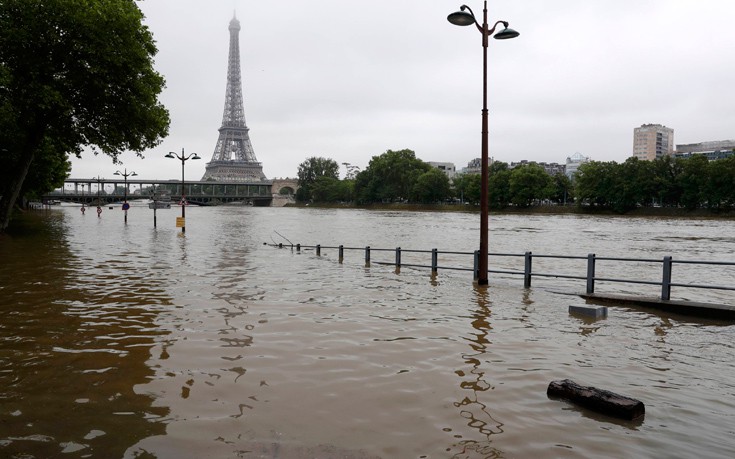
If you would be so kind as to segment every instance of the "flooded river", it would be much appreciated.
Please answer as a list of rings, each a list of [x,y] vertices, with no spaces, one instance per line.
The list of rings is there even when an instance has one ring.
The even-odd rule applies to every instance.
[[[19,458],[468,458],[506,458],[733,457],[735,447],[735,325],[620,307],[611,307],[608,319],[592,322],[568,315],[568,305],[585,303],[572,293],[584,291],[583,281],[539,279],[527,291],[518,277],[491,276],[489,289],[473,288],[471,272],[441,270],[433,277],[427,269],[364,264],[361,251],[350,252],[340,264],[334,251],[276,249],[269,244],[290,241],[307,245],[473,251],[478,242],[478,214],[236,207],[188,208],[185,236],[174,226],[178,209],[159,210],[156,229],[150,209],[133,205],[125,225],[120,209],[82,213],[74,206],[20,216],[12,231],[0,238],[0,457]],[[734,261],[733,222],[709,220],[628,219],[605,217],[490,215],[490,252],[614,256]],[[616,421],[545,396],[549,381],[567,378],[636,398],[646,403],[646,418],[635,422]],[[706,276],[715,285],[733,285],[733,272],[714,268]],[[733,304],[732,293],[719,293],[716,301]],[[690,300],[701,293],[681,292]]]

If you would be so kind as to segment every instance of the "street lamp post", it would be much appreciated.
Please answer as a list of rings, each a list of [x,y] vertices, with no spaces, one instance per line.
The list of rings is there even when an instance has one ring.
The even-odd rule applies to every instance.
[[[82,192],[81,196],[82,196],[81,200],[82,202],[81,209],[80,209],[83,215],[84,215],[86,210],[85,205],[85,199],[84,192],[85,184],[83,183],[81,184]],[[91,193],[91,189],[90,187],[90,191]]]
[[[482,121],[481,186],[481,197],[480,202],[481,210],[480,243],[478,266],[475,275],[478,285],[488,285],[488,199],[489,195],[488,140],[487,78],[487,56],[488,38],[494,34],[494,39],[509,39],[519,36],[518,32],[508,27],[508,21],[497,21],[492,28],[488,28],[487,13],[487,0],[484,4],[482,26],[478,23],[472,10],[466,5],[460,6],[460,11],[450,14],[447,18],[450,23],[460,26],[475,25],[482,35],[483,59],[483,98]],[[495,29],[501,23],[504,28],[495,35]]]
[[[102,180],[105,180],[99,176],[94,179],[97,181],[97,214],[100,219],[101,217],[102,210],[101,203],[101,196]],[[91,182],[90,184],[90,195],[91,193]]]
[[[184,148],[182,148],[181,156],[174,152],[170,152],[164,157],[175,159],[180,159],[182,167],[181,192],[181,203],[182,215],[181,213],[182,223],[181,227],[182,229],[182,233],[185,233],[185,213],[186,201],[184,187],[185,183],[184,174],[185,162],[190,159],[195,160],[201,159],[196,153],[192,153],[188,155],[185,155]]]
[[[135,172],[128,173],[127,169],[124,169],[124,172],[116,171],[113,175],[123,176],[124,180],[124,200],[122,208],[124,211],[124,222],[127,223],[127,212],[129,208],[129,204],[127,202],[127,194],[128,190],[127,183],[127,176],[138,176]]]

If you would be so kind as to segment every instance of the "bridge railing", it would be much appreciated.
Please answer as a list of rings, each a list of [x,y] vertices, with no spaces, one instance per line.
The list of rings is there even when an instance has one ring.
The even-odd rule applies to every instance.
[[[599,284],[616,284],[657,286],[657,298],[667,301],[672,299],[672,289],[686,289],[713,290],[722,293],[735,291],[735,286],[704,283],[697,281],[688,282],[673,279],[675,271],[683,277],[701,279],[709,276],[721,279],[735,279],[735,262],[692,260],[679,260],[667,255],[661,258],[634,258],[598,256],[593,253],[584,256],[536,254],[526,252],[522,254],[504,253],[489,253],[488,273],[522,278],[524,288],[531,288],[534,278],[553,278],[584,282],[586,295],[592,295]],[[389,249],[385,248],[308,245],[269,244],[274,247],[292,249],[297,252],[314,251],[317,256],[323,256],[328,251],[336,251],[338,262],[343,263],[346,253],[360,253],[366,267],[374,264],[395,266],[397,270],[404,267],[430,269],[433,275],[441,270],[474,272],[474,278],[478,279],[479,252],[441,251],[435,248],[430,250]],[[722,269],[733,269],[733,275],[723,275]],[[625,272],[626,278],[614,273]],[[730,300],[735,303],[735,294]]]

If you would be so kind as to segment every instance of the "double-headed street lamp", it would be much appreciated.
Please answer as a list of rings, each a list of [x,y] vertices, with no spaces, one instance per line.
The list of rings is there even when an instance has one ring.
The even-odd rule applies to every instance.
[[[164,157],[175,159],[180,159],[182,167],[181,192],[181,208],[182,212],[181,217],[182,221],[181,222],[182,233],[185,233],[185,213],[186,201],[184,187],[185,182],[184,175],[185,162],[190,159],[195,160],[201,159],[196,153],[192,153],[187,156],[184,152],[184,148],[182,148],[181,156],[174,152],[170,152]]]
[[[124,199],[123,203],[122,208],[124,212],[124,222],[127,223],[127,212],[129,208],[129,204],[127,202],[127,191],[128,193],[127,178],[129,176],[138,176],[135,172],[128,173],[127,169],[124,169],[124,172],[116,171],[113,175],[123,176],[124,180]]]
[[[482,35],[483,59],[483,94],[482,127],[481,179],[481,197],[480,202],[481,210],[480,243],[479,257],[476,275],[478,285],[488,285],[488,197],[489,193],[488,146],[488,120],[487,97],[487,56],[488,38],[493,35],[495,39],[509,39],[519,36],[518,32],[508,27],[508,21],[497,21],[492,28],[488,28],[487,15],[487,1],[484,1],[483,24],[479,24],[470,8],[465,5],[460,6],[460,11],[450,14],[447,18],[450,23],[460,26],[475,25]],[[501,23],[504,29],[495,34],[495,29]]]

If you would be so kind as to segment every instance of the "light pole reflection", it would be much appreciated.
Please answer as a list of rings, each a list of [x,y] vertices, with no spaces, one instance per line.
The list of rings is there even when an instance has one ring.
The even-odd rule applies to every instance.
[[[463,379],[460,385],[466,395],[459,402],[454,402],[454,406],[460,410],[460,414],[466,421],[468,426],[481,434],[481,440],[462,440],[454,446],[460,450],[451,457],[457,459],[468,457],[497,458],[503,457],[503,453],[492,445],[492,436],[503,432],[504,424],[494,418],[485,402],[489,397],[488,392],[495,388],[486,379],[483,363],[486,359],[491,342],[489,338],[492,328],[489,320],[491,315],[489,295],[487,288],[477,285],[475,289],[477,304],[477,309],[473,312],[471,324],[474,331],[466,338],[472,351],[462,354],[463,361],[471,368],[467,370],[459,370],[455,372]]]

